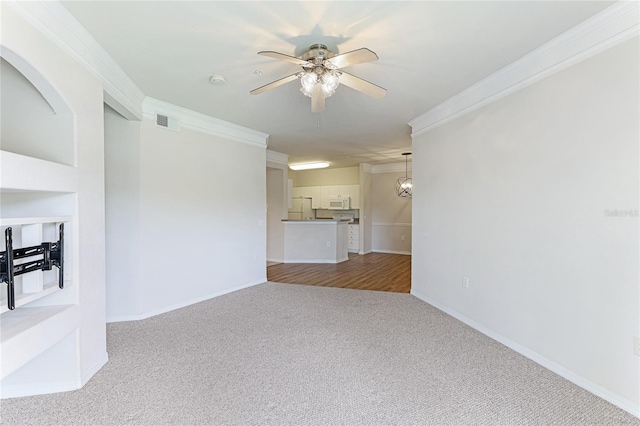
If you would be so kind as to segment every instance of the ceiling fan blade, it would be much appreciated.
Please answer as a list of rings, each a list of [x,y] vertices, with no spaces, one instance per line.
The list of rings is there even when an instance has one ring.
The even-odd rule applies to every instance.
[[[312,93],[311,102],[311,108],[312,112],[322,112],[325,108],[325,97],[322,88],[321,84],[316,84],[313,89]]]
[[[345,67],[357,64],[375,61],[379,59],[377,55],[372,51],[366,48],[362,48],[356,50],[344,53],[333,57],[328,60],[332,65],[339,69]]]
[[[358,77],[356,77],[341,70],[341,74],[339,78],[340,83],[355,90],[359,91],[365,94],[374,98],[379,99],[383,98],[386,94],[386,89],[376,85]]]
[[[266,85],[260,87],[249,92],[252,95],[256,95],[285,84],[294,80],[298,79],[298,73],[296,73],[272,82]]]
[[[309,64],[308,62],[299,58],[292,56],[273,51],[259,51],[258,54],[280,60],[291,62],[300,65],[300,66]]]

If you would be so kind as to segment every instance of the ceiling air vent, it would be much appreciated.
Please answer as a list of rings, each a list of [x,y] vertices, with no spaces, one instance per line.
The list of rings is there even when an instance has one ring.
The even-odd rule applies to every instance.
[[[179,119],[160,114],[156,113],[156,126],[165,128],[171,130],[176,131],[180,131],[180,121]]]

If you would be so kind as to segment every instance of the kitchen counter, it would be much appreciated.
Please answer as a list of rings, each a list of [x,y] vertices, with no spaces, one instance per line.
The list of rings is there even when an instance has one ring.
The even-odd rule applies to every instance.
[[[348,238],[347,221],[328,219],[312,219],[310,220],[283,220],[284,228],[284,263],[337,263],[348,260]]]

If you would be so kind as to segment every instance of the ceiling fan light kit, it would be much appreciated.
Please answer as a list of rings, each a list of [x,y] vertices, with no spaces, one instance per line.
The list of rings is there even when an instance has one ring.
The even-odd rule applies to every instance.
[[[300,91],[306,96],[310,97],[312,102],[312,112],[320,112],[324,110],[325,104],[324,100],[334,94],[340,83],[377,99],[384,97],[386,93],[386,89],[342,71],[338,68],[379,60],[377,55],[366,47],[338,55],[332,52],[324,44],[313,44],[300,58],[272,51],[260,51],[259,54],[277,59],[294,63],[302,67],[303,71],[288,76],[251,91],[251,95],[256,95],[294,80],[300,79],[301,87]]]

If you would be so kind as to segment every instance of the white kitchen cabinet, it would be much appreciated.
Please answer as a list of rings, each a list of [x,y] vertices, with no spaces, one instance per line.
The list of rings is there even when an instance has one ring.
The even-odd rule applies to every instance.
[[[342,198],[345,197],[350,197],[351,187],[355,185],[336,185],[334,186],[330,186],[329,189],[329,196],[332,197]]]
[[[321,186],[312,186],[310,187],[297,187],[293,188],[292,195],[293,199],[294,198],[304,197],[312,199],[312,209],[319,209],[323,208],[321,204]]]
[[[296,187],[292,188],[292,198],[299,198],[303,196],[303,187]]]
[[[332,186],[321,186],[299,187],[294,187],[292,191],[292,197],[310,197],[312,200],[312,209],[329,209],[329,202],[330,198],[337,198],[350,197],[350,209],[360,209],[360,189],[359,185],[334,185]]]
[[[360,247],[359,240],[359,224],[348,224],[348,252],[359,252]]]
[[[321,186],[320,189],[321,195],[320,200],[321,198],[321,208],[324,209],[329,209],[330,190],[330,186]]]
[[[314,187],[307,187],[307,189],[304,196],[312,198],[312,209],[320,209],[322,208],[321,199],[321,187],[317,186],[312,186]]]

